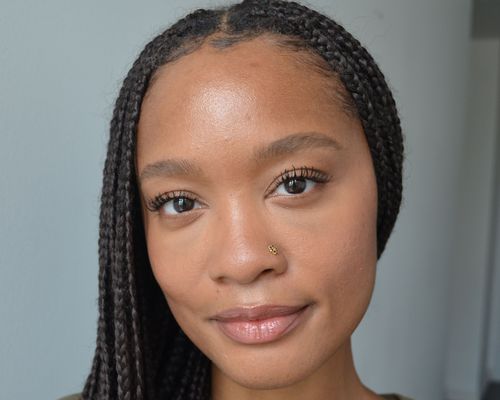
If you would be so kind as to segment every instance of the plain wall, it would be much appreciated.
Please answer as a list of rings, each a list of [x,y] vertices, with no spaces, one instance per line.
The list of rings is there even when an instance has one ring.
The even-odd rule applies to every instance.
[[[496,191],[493,198],[494,220],[494,225],[492,228],[491,247],[490,251],[492,267],[491,274],[491,293],[490,298],[491,304],[489,308],[488,323],[488,335],[486,345],[486,355],[485,378],[500,382],[500,39],[497,38],[496,49],[490,53],[490,57],[497,57],[496,104],[496,108],[492,111],[495,115],[496,125],[496,162],[494,188]]]
[[[3,139],[0,148],[0,294],[0,320],[0,398],[23,400],[55,397],[80,390],[88,373],[94,348],[97,313],[97,240],[100,186],[109,119],[119,85],[138,52],[153,35],[196,6],[224,4],[206,1],[106,1],[69,2],[64,0],[36,1],[0,1],[0,131]],[[395,230],[380,262],[373,301],[354,338],[355,361],[363,382],[378,392],[400,392],[417,399],[442,400],[444,396],[445,361],[448,336],[449,286],[458,195],[461,189],[459,170],[466,132],[465,115],[470,47],[470,0],[371,1],[367,0],[316,1],[305,2],[338,20],[367,46],[387,77],[399,107],[406,141],[405,198]]]
[[[495,178],[495,156],[497,140],[498,96],[498,85],[500,52],[498,39],[474,39],[472,46],[472,56],[470,60],[470,72],[467,120],[467,134],[459,165],[461,190],[457,198],[458,210],[455,231],[451,276],[451,289],[450,296],[451,304],[449,324],[446,384],[449,400],[469,400],[479,399],[482,389],[483,347],[485,343],[487,289],[491,259],[490,252],[493,217]]]
[[[497,56],[497,83],[496,100],[497,106],[494,112],[496,115],[496,166],[495,171],[496,175],[494,183],[496,192],[494,196],[493,203],[495,221],[492,230],[492,248],[490,251],[492,264],[491,281],[491,305],[489,311],[489,325],[488,340],[486,350],[486,378],[500,382],[500,39],[497,39],[497,46],[491,57]]]
[[[495,40],[484,40],[479,42],[483,50],[482,55],[475,58],[477,63],[481,62],[488,65],[487,69],[489,75],[488,84],[484,84],[484,78],[477,79],[480,85],[484,85],[485,89],[478,103],[484,102],[484,95],[488,95],[489,104],[484,108],[488,114],[484,115],[484,111],[480,108],[477,114],[486,116],[488,134],[492,136],[491,143],[495,148],[494,172],[492,194],[491,221],[490,226],[491,230],[489,256],[490,267],[487,272],[488,307],[486,308],[485,343],[483,358],[484,366],[484,379],[500,382],[500,43],[499,34]]]

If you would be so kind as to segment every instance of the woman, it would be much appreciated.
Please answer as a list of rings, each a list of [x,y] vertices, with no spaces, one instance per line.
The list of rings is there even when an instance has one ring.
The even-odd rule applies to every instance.
[[[393,97],[377,65],[357,40],[329,18],[294,2],[270,0],[249,0],[222,9],[194,11],[150,42],[137,59],[125,80],[116,103],[104,173],[100,225],[99,322],[94,362],[81,399],[405,399],[397,395],[378,395],[363,385],[354,368],[350,338],[369,305],[375,281],[376,262],[382,253],[395,222],[401,202],[403,147],[400,125]]]

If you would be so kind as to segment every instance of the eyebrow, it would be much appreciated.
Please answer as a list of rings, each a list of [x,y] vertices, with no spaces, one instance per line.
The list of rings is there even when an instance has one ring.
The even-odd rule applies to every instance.
[[[325,134],[317,132],[301,132],[292,134],[265,145],[257,149],[253,153],[253,159],[255,163],[260,163],[272,159],[295,153],[301,150],[317,148],[332,148],[336,150],[342,150],[342,147],[338,141],[331,137]],[[140,182],[153,178],[159,177],[166,178],[173,176],[204,176],[202,168],[196,164],[186,159],[165,159],[147,165],[140,174],[139,178]]]
[[[140,174],[139,178],[140,182],[153,178],[158,177],[183,176],[196,175],[203,175],[201,168],[189,161],[184,159],[167,159],[165,160],[161,160],[147,165]]]
[[[277,140],[256,150],[254,153],[254,157],[255,162],[262,162],[272,158],[276,158],[303,150],[308,149],[330,147],[340,151],[342,147],[338,141],[325,134],[316,132],[303,132],[289,135],[283,138]]]

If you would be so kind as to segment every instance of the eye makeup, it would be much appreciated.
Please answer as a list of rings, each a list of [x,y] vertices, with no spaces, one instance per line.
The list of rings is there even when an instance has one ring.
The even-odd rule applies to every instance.
[[[174,200],[178,201],[173,207],[180,213],[190,211],[190,210],[181,211],[181,207],[188,207],[198,201],[198,197],[188,192],[180,190],[181,191],[174,191],[162,193],[159,194],[150,200],[146,204],[146,208],[152,212],[156,212],[167,203]]]
[[[285,169],[284,171],[274,178],[271,184],[268,188],[270,193],[274,192],[281,184],[285,184],[293,180],[310,180],[316,183],[321,184],[329,182],[332,176],[324,172],[313,167],[304,166],[297,168],[293,166],[291,169]]]
[[[266,195],[271,195],[281,185],[288,185],[292,190],[302,189],[307,187],[306,181],[311,181],[315,184],[325,184],[331,180],[331,175],[316,168],[307,166],[297,167],[292,165],[292,169],[286,169],[278,175],[274,177],[271,183],[266,190]],[[199,197],[188,191],[180,190],[164,192],[146,201],[146,208],[151,212],[160,212],[163,207],[170,202],[172,202],[172,206],[176,214],[166,214],[172,216],[183,214],[201,207],[195,207],[195,203],[201,203]],[[302,194],[304,192],[295,193],[288,192],[290,196]]]

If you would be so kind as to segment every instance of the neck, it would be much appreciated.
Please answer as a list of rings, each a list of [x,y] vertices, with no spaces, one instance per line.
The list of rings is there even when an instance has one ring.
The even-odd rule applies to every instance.
[[[316,370],[304,379],[288,386],[269,389],[257,389],[244,387],[235,382],[212,363],[212,400],[301,400],[305,399],[312,400],[350,400],[354,399],[365,400],[375,400],[380,398],[362,384],[355,370],[351,347],[350,338],[336,353]]]

